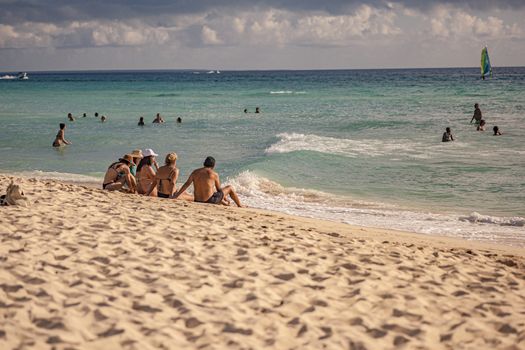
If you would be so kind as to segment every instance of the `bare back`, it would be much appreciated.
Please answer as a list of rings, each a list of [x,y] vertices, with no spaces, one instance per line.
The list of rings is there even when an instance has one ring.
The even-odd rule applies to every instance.
[[[155,177],[155,181],[157,181],[158,191],[160,193],[168,195],[172,195],[176,188],[176,183],[178,176],[179,172],[177,168],[173,166],[168,166],[166,165],[159,168],[157,173]]]
[[[208,200],[214,193],[215,191],[220,189],[220,185],[219,178],[218,174],[211,168],[204,167],[194,171],[190,177],[193,181],[194,191],[194,195],[195,201],[204,202]]]
[[[109,167],[106,172],[103,182],[105,184],[114,182],[118,180],[122,175],[126,175],[129,174],[129,167],[122,163],[115,163]]]

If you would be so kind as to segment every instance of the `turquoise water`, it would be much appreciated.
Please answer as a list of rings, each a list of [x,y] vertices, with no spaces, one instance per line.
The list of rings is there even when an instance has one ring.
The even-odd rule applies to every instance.
[[[210,154],[217,158],[217,169],[224,181],[235,185],[248,205],[302,215],[364,225],[401,229],[430,234],[442,234],[525,246],[525,125],[525,68],[497,68],[493,80],[479,80],[479,69],[364,70],[344,71],[270,71],[205,73],[192,71],[31,73],[28,81],[0,79],[0,149],[2,153],[0,172],[21,172],[34,176],[99,181],[108,165],[120,156],[136,148],[152,148],[162,155],[170,151],[178,152],[181,181]],[[470,123],[475,102],[479,102],[489,130],[481,134]],[[61,122],[67,123],[66,137],[74,144],[58,150],[50,146]],[[449,125],[457,140],[451,143],[441,143],[441,134]],[[160,125],[149,124],[158,111],[168,122]],[[498,125],[504,134],[499,137],[492,137],[492,125]],[[108,122],[102,124],[93,116],[95,112],[108,116]],[[145,128],[136,127],[140,115],[146,118]],[[78,118],[75,122],[65,122],[69,111]],[[184,120],[180,126],[174,122],[178,116]],[[261,114],[253,114],[256,106],[261,108]]]

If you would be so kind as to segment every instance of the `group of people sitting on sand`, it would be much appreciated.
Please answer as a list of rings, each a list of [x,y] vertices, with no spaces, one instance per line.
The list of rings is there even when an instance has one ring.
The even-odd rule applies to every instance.
[[[485,131],[485,127],[486,123],[482,116],[482,113],[477,102],[476,104],[475,102],[474,109],[475,107],[474,114],[470,122],[471,124],[474,120],[477,126],[476,129],[478,131]],[[447,127],[442,137],[442,142],[454,141],[454,137],[451,131],[451,127]],[[493,135],[498,136],[502,135],[501,131],[500,131],[498,126],[493,126]]]
[[[108,167],[103,182],[103,189],[111,191],[124,191],[149,196],[154,196],[165,198],[181,199],[204,203],[230,205],[228,197],[232,199],[238,207],[243,207],[233,187],[229,185],[222,187],[218,175],[214,170],[216,160],[210,156],[206,158],[202,168],[194,170],[181,188],[177,190],[176,185],[179,174],[179,170],[176,165],[177,159],[177,154],[173,152],[166,155],[164,165],[159,167],[156,161],[157,154],[152,149],[145,149],[144,152],[137,150],[125,155]],[[193,184],[194,190],[192,195],[185,191]]]

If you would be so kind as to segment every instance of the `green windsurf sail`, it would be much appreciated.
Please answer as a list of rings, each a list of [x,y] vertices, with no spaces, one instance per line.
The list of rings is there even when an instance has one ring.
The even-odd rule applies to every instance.
[[[482,48],[481,57],[481,76],[483,80],[487,76],[493,77],[492,76],[492,68],[491,66],[487,47]]]

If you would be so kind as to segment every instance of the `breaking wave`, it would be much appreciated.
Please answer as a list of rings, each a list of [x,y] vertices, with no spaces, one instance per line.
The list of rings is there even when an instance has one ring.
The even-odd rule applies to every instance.
[[[349,157],[357,157],[361,155],[374,156],[382,156],[390,154],[405,154],[412,157],[425,158],[427,157],[425,146],[408,140],[392,140],[388,143],[381,140],[367,139],[369,140],[360,140],[344,139],[320,136],[311,134],[289,133],[277,134],[279,140],[266,149],[266,153],[287,153],[297,151],[313,151],[323,153],[341,155]]]
[[[226,181],[235,187],[243,202],[251,207],[281,212],[288,214],[346,223],[354,225],[390,229],[434,235],[503,243],[518,246],[525,246],[525,237],[521,232],[525,222],[525,218],[517,217],[509,217],[486,216],[474,212],[468,216],[462,216],[454,214],[441,214],[412,210],[382,203],[375,203],[357,200],[347,197],[334,195],[319,191],[309,189],[289,188],[249,171],[245,171]]]

